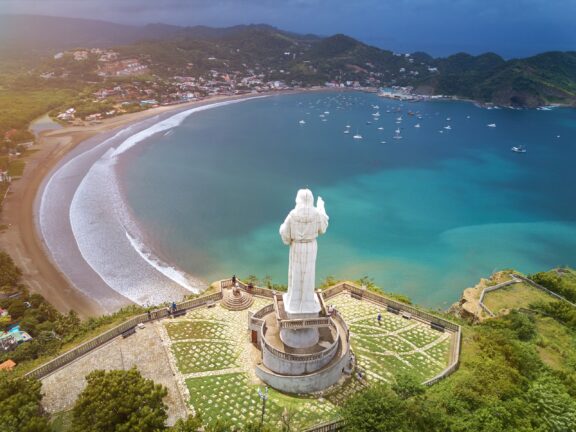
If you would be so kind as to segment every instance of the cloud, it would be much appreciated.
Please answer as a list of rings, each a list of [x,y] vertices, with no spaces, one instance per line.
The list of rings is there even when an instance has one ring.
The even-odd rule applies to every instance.
[[[546,49],[567,49],[576,46],[576,26],[572,25],[572,17],[576,16],[576,0],[325,0],[0,0],[0,13],[24,13],[91,18],[138,25],[153,22],[182,25],[196,25],[227,26],[239,24],[266,23],[288,30],[305,33],[327,34],[344,33],[390,49],[415,50],[427,50],[434,54],[443,54],[460,50],[502,52],[501,48],[505,47],[504,55],[521,55]]]

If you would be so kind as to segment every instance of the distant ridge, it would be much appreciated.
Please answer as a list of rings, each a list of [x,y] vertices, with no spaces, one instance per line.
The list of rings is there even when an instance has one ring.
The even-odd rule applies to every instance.
[[[0,49],[19,49],[23,48],[38,49],[68,49],[76,47],[107,47],[128,44],[143,40],[155,40],[179,37],[183,37],[199,39],[216,39],[228,37],[232,37],[236,34],[248,31],[276,31],[293,38],[308,39],[314,39],[319,37],[312,35],[301,35],[280,30],[270,25],[262,24],[239,25],[230,27],[218,28],[199,25],[187,27],[157,23],[140,26],[127,25],[98,20],[35,15],[0,15]]]
[[[364,85],[389,85],[412,86],[418,93],[449,95],[508,106],[529,107],[556,103],[576,106],[576,52],[548,52],[522,59],[505,60],[494,52],[475,56],[465,53],[459,53],[443,58],[434,58],[425,53],[417,52],[406,56],[365,44],[351,37],[341,34],[325,37],[288,32],[265,24],[240,25],[223,28],[200,26],[184,27],[159,23],[137,26],[119,24],[96,20],[27,15],[0,15],[0,55],[20,57],[28,53],[52,54],[56,51],[81,47],[102,47],[123,46],[123,54],[140,56],[147,59],[154,73],[169,76],[178,71],[186,73],[186,66],[193,64],[197,71],[206,71],[218,64],[221,69],[240,70],[263,68],[269,71],[268,79],[292,81],[304,85],[322,85],[326,82],[360,82]]]

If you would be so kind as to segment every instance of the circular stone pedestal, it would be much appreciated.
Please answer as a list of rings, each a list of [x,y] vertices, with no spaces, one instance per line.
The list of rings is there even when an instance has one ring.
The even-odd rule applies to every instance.
[[[319,340],[319,332],[317,328],[306,328],[302,329],[280,329],[280,338],[284,344],[290,347],[295,348],[308,348],[313,346],[317,344]]]

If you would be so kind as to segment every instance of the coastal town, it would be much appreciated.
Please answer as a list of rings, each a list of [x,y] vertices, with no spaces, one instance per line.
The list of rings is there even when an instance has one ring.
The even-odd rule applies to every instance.
[[[385,84],[380,73],[374,70],[374,65],[367,63],[363,79],[327,81],[320,85],[311,86],[304,82],[290,78],[290,73],[282,69],[266,68],[255,65],[251,67],[243,63],[241,70],[235,70],[226,62],[211,56],[204,59],[213,65],[206,72],[183,75],[161,76],[153,72],[154,68],[149,58],[127,57],[111,49],[92,48],[58,52],[40,74],[41,79],[49,80],[70,78],[78,69],[78,65],[99,77],[100,81],[88,97],[91,103],[89,107],[80,110],[73,105],[53,114],[58,121],[76,125],[93,122],[125,113],[148,109],[152,107],[172,105],[196,101],[215,96],[230,96],[299,90],[309,88],[351,89],[372,92],[380,92],[380,96],[404,100],[422,100],[431,96],[415,94],[412,86],[394,86],[384,89],[380,87]],[[418,76],[419,71],[402,67],[397,70],[399,75]],[[408,54],[395,54],[413,64],[415,60]],[[423,65],[429,73],[437,73],[437,68]],[[289,57],[296,54],[285,52],[281,55]],[[188,69],[193,72],[194,66],[190,64]]]

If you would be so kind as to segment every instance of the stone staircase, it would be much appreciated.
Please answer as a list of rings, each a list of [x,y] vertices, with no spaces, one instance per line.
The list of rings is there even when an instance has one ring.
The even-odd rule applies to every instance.
[[[221,302],[221,306],[227,309],[232,311],[236,311],[245,310],[253,304],[254,300],[252,295],[241,290],[227,289],[223,289],[223,296]]]

